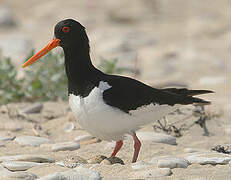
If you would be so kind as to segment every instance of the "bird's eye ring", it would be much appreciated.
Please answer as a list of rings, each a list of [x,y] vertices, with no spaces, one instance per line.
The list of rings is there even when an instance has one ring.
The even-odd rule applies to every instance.
[[[70,27],[63,27],[62,30],[64,33],[68,33],[70,31]]]

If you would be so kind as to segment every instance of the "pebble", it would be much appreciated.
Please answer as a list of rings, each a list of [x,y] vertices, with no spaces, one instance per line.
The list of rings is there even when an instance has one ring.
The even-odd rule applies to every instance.
[[[101,142],[102,140],[98,138],[94,137],[91,138],[91,139],[83,141],[80,142],[81,145],[85,145],[97,143]]]
[[[105,165],[109,165],[118,164],[116,163],[124,165],[123,159],[122,161],[120,158],[116,157],[111,157],[104,159],[100,164]]]
[[[44,163],[27,162],[25,161],[3,161],[1,164],[6,168],[11,171],[25,171],[33,167],[43,165]]]
[[[169,168],[158,168],[156,169],[144,170],[132,172],[131,171],[130,176],[131,178],[142,179],[154,178],[166,176],[170,176],[172,173],[171,169]]]
[[[223,165],[227,164],[231,161],[231,157],[201,157],[193,155],[191,156],[186,157],[186,159],[190,162],[188,163],[195,164],[205,165],[208,164],[215,165],[219,164]]]
[[[75,180],[73,179],[79,180],[77,179],[86,180],[100,180],[102,179],[100,173],[97,171],[82,167],[83,166],[80,166],[78,167],[68,171],[62,172],[60,172],[52,174],[42,177],[36,180],[52,180],[71,179]]]
[[[45,163],[54,163],[55,161],[54,159],[48,156],[44,155],[16,155],[14,156],[1,156],[0,158],[0,162],[5,161],[26,161],[30,162]]]
[[[138,170],[136,169],[143,169],[151,166],[152,164],[151,163],[147,163],[143,161],[139,161],[135,163],[132,163],[131,165],[132,169]]]
[[[23,145],[39,146],[42,144],[47,144],[52,142],[48,139],[43,137],[31,136],[18,136],[20,137],[16,137],[15,141],[20,144]]]
[[[102,155],[98,155],[96,156],[95,156],[91,158],[90,158],[86,161],[90,164],[100,164],[103,160],[107,158],[107,157]]]
[[[0,179],[5,179],[9,178],[14,179],[20,180],[18,179],[27,180],[33,180],[37,178],[37,176],[31,173],[25,172],[12,172],[8,170],[1,165],[0,166]]]
[[[75,142],[65,142],[61,143],[57,143],[53,145],[52,145],[51,149],[53,152],[62,151],[72,151],[76,150],[80,148],[80,144]]]
[[[65,124],[64,127],[64,132],[71,132],[74,128],[75,127],[73,122],[69,122]]]
[[[176,141],[176,137],[175,137],[168,135],[159,133],[151,132],[139,132],[138,131],[137,136],[141,141],[152,141],[154,143],[161,143],[173,145],[177,145]]]
[[[87,164],[87,160],[86,160],[79,156],[68,155],[65,159],[63,164],[65,165],[63,166],[70,168],[74,168],[81,164]]]
[[[0,136],[0,141],[11,141],[15,139],[17,137],[13,136],[15,137],[1,136]]]
[[[21,110],[21,112],[27,114],[36,113],[40,113],[43,107],[43,104],[39,102],[40,103],[36,103],[29,106],[31,107],[26,107],[25,109]]]
[[[160,168],[171,168],[169,169],[178,168],[187,168],[189,166],[189,162],[185,159],[183,158],[179,158],[172,157],[168,158],[160,159],[157,161],[157,166]]]

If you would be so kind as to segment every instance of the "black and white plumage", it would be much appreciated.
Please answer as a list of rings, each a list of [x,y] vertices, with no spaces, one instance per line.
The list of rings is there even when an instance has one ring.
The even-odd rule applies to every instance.
[[[115,149],[111,156],[115,156],[121,147],[123,142],[122,141],[125,134],[130,134],[133,136],[135,143],[135,150],[133,158],[133,163],[137,159],[141,143],[136,136],[135,131],[144,125],[149,123],[155,120],[159,120],[182,105],[192,104],[196,103],[203,104],[209,104],[209,102],[192,96],[213,92],[208,90],[193,90],[169,88],[163,89],[156,89],[134,79],[126,77],[105,74],[97,69],[92,65],[89,53],[89,41],[84,27],[76,21],[71,19],[60,21],[55,27],[55,39],[43,49],[25,63],[24,66],[30,65],[46,53],[58,45],[63,48],[65,56],[65,65],[68,82],[69,104],[80,125],[87,131],[93,135],[101,139],[110,141],[113,140],[117,142]]]

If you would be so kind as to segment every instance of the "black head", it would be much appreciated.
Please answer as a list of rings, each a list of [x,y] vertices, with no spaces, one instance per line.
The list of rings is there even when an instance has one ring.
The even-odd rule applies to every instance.
[[[64,50],[65,57],[65,61],[69,62],[74,63],[81,60],[88,64],[88,65],[92,63],[90,62],[89,49],[89,42],[85,29],[85,27],[83,26],[78,22],[72,19],[67,19],[57,23],[54,29],[54,38],[41,50],[33,56],[25,63],[24,63],[23,67],[25,67],[33,63],[39,59],[53,49],[58,46],[61,46]]]
[[[84,26],[83,26],[78,22],[72,19],[68,19],[61,21],[58,23],[56,25],[54,29],[54,34],[55,38],[60,39],[60,46],[64,48],[67,48],[71,46],[75,46],[76,48],[81,47],[88,48],[89,50],[89,40],[86,33],[85,28]]]

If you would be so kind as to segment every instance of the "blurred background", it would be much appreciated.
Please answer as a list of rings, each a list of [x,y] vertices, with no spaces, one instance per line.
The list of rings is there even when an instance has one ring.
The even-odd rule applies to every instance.
[[[227,105],[230,96],[231,42],[231,1],[227,0],[212,1],[208,0],[196,0],[192,1],[178,0],[127,0],[113,1],[99,0],[89,1],[91,0],[68,1],[58,0],[54,1],[40,0],[41,1],[31,0],[16,1],[10,0],[1,0],[0,9],[0,43],[1,55],[7,57],[11,57],[13,63],[20,69],[20,65],[24,62],[26,57],[30,54],[32,49],[38,50],[44,46],[53,36],[53,28],[57,22],[66,18],[73,18],[83,24],[86,28],[90,40],[92,61],[97,67],[102,67],[102,59],[110,62],[117,58],[116,66],[125,70],[119,72],[136,78],[157,87],[168,85],[185,85],[188,87],[198,89],[210,89],[216,91],[215,95],[209,95],[210,99],[215,101],[223,106],[226,104],[225,109],[231,109],[231,105]],[[55,52],[60,51],[58,47]]]
[[[70,111],[67,101],[67,81],[63,64],[64,60],[61,48],[57,48],[33,65],[24,69],[20,68],[27,58],[45,46],[53,37],[53,27],[60,21],[67,18],[73,18],[85,26],[90,40],[91,56],[94,65],[103,71],[109,73],[127,75],[155,87],[164,87],[168,86],[185,87],[192,89],[210,89],[216,93],[200,96],[204,99],[212,101],[212,105],[204,107],[187,106],[167,116],[167,118],[144,127],[137,133],[143,133],[142,147],[139,159],[144,170],[140,171],[130,166],[133,147],[131,139],[126,139],[125,146],[120,151],[119,156],[126,164],[122,166],[110,166],[106,165],[92,166],[96,170],[109,179],[113,176],[128,178],[130,172],[142,172],[150,177],[149,165],[143,163],[155,161],[160,157],[189,157],[188,153],[202,153],[202,163],[194,163],[185,170],[178,168],[172,170],[166,175],[173,175],[168,179],[184,179],[188,177],[197,177],[187,179],[214,179],[221,180],[231,176],[230,167],[231,101],[231,0],[113,0],[0,0],[0,155],[26,154],[46,154],[54,158],[56,162],[64,159],[69,154],[72,164],[72,157],[80,156],[87,159],[98,154],[109,155],[115,145],[90,136],[80,127]],[[52,173],[66,170],[54,163],[36,168],[32,168],[28,171],[40,177]],[[53,145],[65,142],[73,142],[74,139],[81,144],[81,148],[76,151],[65,151],[53,152]],[[178,145],[163,144],[166,134],[170,135]],[[135,174],[133,179],[147,179]],[[153,168],[158,170],[156,174],[161,174],[158,168]],[[21,168],[17,163],[15,169]],[[9,167],[15,167],[10,162]],[[220,152],[214,155],[213,151]],[[50,141],[55,144],[48,145]],[[157,144],[155,139],[160,140]]]

